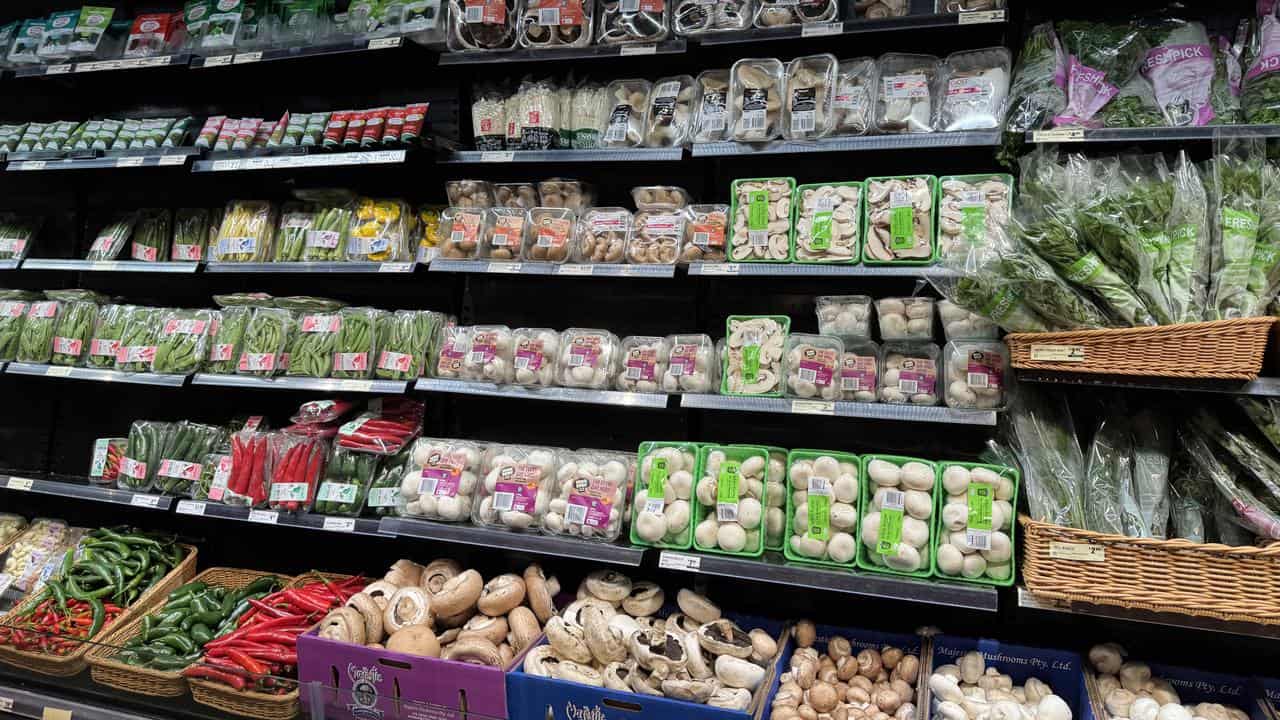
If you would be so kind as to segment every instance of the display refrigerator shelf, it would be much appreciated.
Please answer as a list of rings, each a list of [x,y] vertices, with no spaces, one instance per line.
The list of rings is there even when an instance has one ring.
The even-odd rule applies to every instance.
[[[69,482],[39,479],[22,476],[4,476],[0,487],[11,490],[130,506],[148,509],[168,511],[175,499],[171,496],[141,492],[137,492],[92,484],[85,479],[81,482]]]
[[[751,397],[708,394],[683,394],[681,398],[681,406],[687,408],[808,415],[814,415],[969,425],[992,426],[996,425],[996,413],[991,411],[961,410],[938,406],[919,406],[877,403],[839,402],[785,398]]]
[[[174,148],[161,152],[114,155],[106,155],[97,157],[37,159],[15,159],[12,153],[8,158],[6,171],[43,171],[151,167],[173,167],[184,166],[189,158],[199,153],[193,148]]]
[[[279,273],[283,274],[312,273],[412,273],[417,263],[409,262],[372,262],[354,261],[352,262],[275,262],[251,263],[210,262],[205,267],[206,272],[215,273]]]
[[[543,275],[573,277],[627,277],[670,278],[675,275],[675,266],[658,264],[560,264],[541,262],[513,262],[478,260],[454,260],[437,258],[431,261],[428,271],[455,273]]]
[[[415,384],[415,390],[441,392],[455,394],[492,396],[575,403],[648,408],[667,408],[670,396],[662,393],[638,393],[617,391],[551,387],[547,388],[527,388],[519,386],[434,378],[419,378]]]
[[[175,67],[186,66],[193,57],[189,52],[141,58],[125,58],[69,63],[18,67],[13,71],[16,78],[91,73],[104,71],[127,70],[157,67]]]
[[[998,611],[998,595],[995,587],[940,580],[923,580],[886,574],[860,573],[785,562],[780,553],[770,552],[758,559],[710,554],[698,554],[663,550],[659,557],[659,568],[821,590],[889,600],[901,600],[990,612]]]
[[[738,263],[725,262],[721,263],[691,263],[688,267],[689,275],[713,276],[818,277],[946,277],[957,276],[956,272],[943,267],[892,265],[881,266],[836,264]]]
[[[42,720],[137,720],[171,720],[175,717],[190,717],[169,711],[159,714],[147,714],[121,709],[118,702],[90,702],[79,696],[75,699],[46,690],[39,690],[32,686],[20,686],[7,682],[0,684],[0,713],[9,716]]]
[[[659,43],[612,45],[595,45],[578,48],[571,47],[561,48],[532,49],[522,48],[506,51],[468,51],[444,53],[439,56],[439,65],[485,64],[509,62],[534,62],[655,55],[678,54],[686,52],[687,44],[684,39],[674,38]]]
[[[404,148],[392,150],[360,150],[343,152],[317,153],[308,153],[220,158],[216,154],[204,159],[195,161],[192,166],[192,173],[288,169],[366,165],[398,164],[406,162],[407,152]]]
[[[174,387],[179,387],[185,384],[188,375],[172,375],[149,373],[129,373],[108,369],[90,368],[19,362],[10,362],[4,369],[4,373],[11,374],[74,379],[101,382],[109,382]]]
[[[858,19],[773,28],[753,28],[746,30],[707,34],[698,37],[697,42],[703,45],[720,45],[814,37],[928,29],[978,25],[1002,24],[1007,22],[1006,10],[995,10],[961,13],[945,13],[910,15],[903,17],[868,20]]]
[[[460,163],[524,163],[565,162],[569,163],[586,162],[634,162],[679,161],[685,155],[682,147],[668,148],[587,149],[478,151],[472,150],[457,151],[440,157],[439,162],[455,164]]]
[[[998,130],[942,132],[830,137],[808,142],[778,140],[753,144],[728,141],[703,143],[694,143],[691,148],[692,157],[714,157],[747,156],[766,154],[824,153],[885,150],[902,150],[967,147],[995,147],[1000,144],[1001,134]]]
[[[397,48],[405,44],[405,40],[401,35],[383,38],[365,39],[355,39],[339,42],[333,42],[301,47],[279,48],[266,50],[237,52],[218,55],[198,56],[192,58],[190,64],[191,68],[204,68],[258,63],[271,61]]]
[[[11,270],[19,268],[21,261],[17,259],[9,259],[7,260],[0,260],[0,270]]]
[[[1028,131],[1025,137],[1029,143],[1116,142],[1168,142],[1240,137],[1280,137],[1280,124],[1246,124],[1190,127],[1109,128],[1062,128]]]
[[[124,261],[95,261],[72,259],[29,258],[22,263],[25,270],[48,270],[71,271],[164,273],[186,274],[195,273],[200,265],[196,262],[148,262],[128,260]]]
[[[192,378],[192,385],[198,385],[324,392],[352,392],[386,394],[403,394],[409,384],[405,381],[362,379],[335,379],[281,376],[269,378],[246,375],[223,375],[199,373]]]
[[[524,553],[561,557],[625,566],[638,567],[643,559],[644,549],[623,544],[585,541],[577,538],[546,535],[535,532],[516,532],[496,528],[396,517],[386,517],[381,519],[380,530],[385,534],[495,548]]]
[[[1158,625],[1228,634],[1280,639],[1280,626],[1226,621],[1203,617],[1191,616],[1106,605],[1097,605],[1039,597],[1020,585],[1017,589],[1017,600],[1019,608],[1088,616],[1105,619]]]
[[[1280,377],[1262,377],[1249,381],[1188,379],[1060,373],[1030,370],[1017,370],[1017,378],[1022,381],[1051,384],[1114,388],[1119,389],[1148,389],[1268,397],[1280,397]]]
[[[254,509],[244,506],[233,506],[211,501],[183,499],[177,502],[175,510],[178,514],[210,517],[263,524],[288,526],[335,532],[365,535],[386,535],[380,530],[378,518],[357,518],[325,515],[307,512],[301,513],[291,513],[266,509]]]

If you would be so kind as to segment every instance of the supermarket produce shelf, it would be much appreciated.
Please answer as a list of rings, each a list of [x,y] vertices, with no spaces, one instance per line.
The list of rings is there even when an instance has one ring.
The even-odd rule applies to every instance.
[[[688,275],[714,276],[820,277],[948,277],[957,275],[956,271],[936,266],[920,266],[892,265],[880,266],[858,265],[760,263],[691,263],[688,267]]]
[[[699,45],[720,45],[827,36],[959,27],[976,25],[1003,24],[1007,22],[1007,14],[1005,10],[976,12],[924,14],[873,20],[859,19],[774,28],[760,28],[703,35],[698,38]]]
[[[1125,608],[1117,606],[1099,605],[1039,597],[1024,587],[1020,585],[1017,589],[1018,608],[1089,616],[1106,619],[1159,625],[1228,634],[1280,639],[1280,626],[1226,621],[1203,617]]]
[[[92,484],[86,480],[79,482],[40,479],[21,476],[0,476],[0,487],[8,490],[71,498],[166,511],[172,506],[175,497],[142,492],[137,492]]]
[[[246,64],[300,58],[398,48],[405,44],[405,38],[398,36],[371,39],[356,39],[340,42],[325,43],[310,46],[272,49],[268,50],[239,52],[232,54],[192,57],[190,64],[191,68],[204,68]]]
[[[684,39],[674,38],[659,43],[612,45],[595,45],[578,48],[517,49],[509,51],[471,51],[442,53],[439,58],[440,66],[513,62],[532,62],[566,60],[582,60],[636,56],[678,54],[686,52],[687,44]]]
[[[386,535],[380,530],[378,518],[358,518],[334,516],[311,513],[290,513],[264,509],[254,510],[244,506],[235,506],[212,502],[184,499],[177,502],[175,510],[178,514],[191,515],[265,524],[286,526],[361,535]]]
[[[635,162],[680,161],[684,155],[683,147],[669,148],[591,149],[482,151],[457,151],[440,157],[439,162],[455,164],[462,163],[507,163],[580,162]]]
[[[15,259],[9,259],[7,260],[0,260],[0,270],[10,270],[19,268],[22,261]]]
[[[108,369],[90,368],[19,362],[10,362],[3,370],[8,374],[39,376],[54,378],[64,378],[102,382],[111,382],[160,386],[179,387],[185,384],[188,375],[169,375],[149,373],[129,373]]]
[[[815,589],[890,600],[901,600],[990,612],[997,612],[999,603],[996,589],[989,586],[937,580],[922,580],[885,574],[862,573],[787,563],[779,553],[770,552],[758,559],[710,554],[696,554],[662,550],[658,564],[660,568]]]
[[[630,265],[626,264],[560,264],[541,262],[512,262],[477,260],[450,260],[437,258],[430,263],[428,271],[455,273],[547,275],[582,277],[627,277],[670,278],[675,276],[675,265],[647,264]]]
[[[80,693],[73,699],[50,690],[22,687],[6,682],[0,684],[0,713],[5,715],[36,720],[131,720],[170,720],[176,715],[171,712],[160,714],[145,714],[120,708],[117,702],[88,702]]]
[[[88,61],[84,62],[18,67],[13,71],[16,78],[43,76],[77,74],[107,71],[126,70],[159,67],[179,67],[188,65],[192,57],[189,52],[151,57]]]
[[[415,390],[470,395],[478,395],[589,404],[651,408],[667,408],[670,396],[662,393],[641,393],[573,388],[528,388],[510,385],[502,385],[435,378],[419,378],[415,384]]]
[[[275,262],[254,263],[210,262],[205,267],[205,272],[216,273],[277,273],[281,274],[314,273],[412,273],[417,263],[409,262]]]
[[[352,392],[386,394],[404,394],[409,383],[402,381],[361,379],[333,379],[283,376],[268,378],[246,375],[223,375],[199,373],[192,378],[192,385],[198,385],[323,392]]]
[[[132,261],[96,261],[69,259],[28,258],[23,264],[23,270],[49,270],[103,272],[133,272],[187,274],[195,273],[200,265],[196,262],[154,262]]]
[[[781,398],[749,397],[706,394],[683,394],[681,398],[681,406],[685,408],[814,415],[970,425],[991,426],[996,425],[996,413],[991,411],[960,410],[937,406],[930,407],[876,403],[838,402]]]
[[[592,561],[638,568],[643,558],[644,549],[623,544],[593,542],[571,537],[562,537],[463,524],[456,524],[398,517],[386,517],[381,519],[380,530],[385,534],[496,548],[519,552]]]
[[[971,147],[995,147],[1000,144],[1001,134],[998,130],[983,131],[968,131],[834,137],[805,142],[779,140],[753,144],[728,141],[722,142],[694,143],[691,148],[692,157],[714,157],[747,156],[768,154],[824,153],[887,150],[902,150]]]
[[[1026,141],[1033,143],[1110,142],[1166,142],[1241,137],[1280,137],[1280,125],[1270,124],[1246,124],[1186,127],[1124,128],[1064,128],[1030,131],[1026,132]]]
[[[1115,388],[1120,389],[1148,389],[1265,397],[1280,397],[1280,377],[1263,377],[1247,382],[1232,380],[1197,380],[1189,379],[1059,373],[1027,370],[1017,370],[1017,378],[1022,381],[1052,384]]]
[[[253,157],[219,158],[215,156],[195,161],[192,166],[192,173],[265,170],[366,165],[398,164],[406,162],[407,152],[404,148],[396,150],[363,150],[343,152],[270,155]]]
[[[82,158],[28,159],[15,159],[11,153],[5,171],[41,171],[152,167],[173,167],[184,166],[188,159],[200,152],[192,148],[172,148],[165,152],[158,152],[150,154],[129,154]]]

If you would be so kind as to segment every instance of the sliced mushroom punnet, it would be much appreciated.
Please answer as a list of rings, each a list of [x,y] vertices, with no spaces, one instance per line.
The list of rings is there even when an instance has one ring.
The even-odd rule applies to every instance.
[[[716,655],[727,655],[745,660],[751,656],[753,649],[752,641],[748,634],[730,620],[724,618],[705,624],[699,628],[698,633],[701,647]]]

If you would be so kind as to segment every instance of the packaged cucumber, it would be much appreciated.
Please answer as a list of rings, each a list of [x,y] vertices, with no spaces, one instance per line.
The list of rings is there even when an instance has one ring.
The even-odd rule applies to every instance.
[[[120,253],[133,234],[139,216],[137,210],[118,214],[99,230],[87,254],[85,259],[91,261],[109,261],[117,259]]]
[[[137,420],[131,424],[128,436],[128,443],[125,456],[121,461],[117,485],[122,489],[137,491],[144,491],[151,488],[160,462],[160,454],[165,447],[174,431],[174,423]]]
[[[152,362],[152,373],[186,375],[197,371],[204,356],[208,335],[212,327],[215,310],[180,310],[167,310],[161,321],[161,326],[155,356]]]
[[[403,475],[411,457],[415,444],[409,443],[398,454],[384,458],[367,493],[367,507],[376,516],[394,516],[398,514],[398,508],[403,505],[400,492]]]
[[[163,262],[169,255],[170,223],[170,213],[168,209],[160,208],[138,210],[138,218],[131,240],[131,259],[144,262]]]
[[[333,262],[346,260],[352,214],[350,206],[345,204],[339,205],[322,206],[316,214],[315,221],[306,233],[304,259],[308,261],[324,261]]]
[[[138,306],[133,309],[126,322],[116,357],[115,369],[124,372],[148,372],[155,357],[164,309]]]
[[[380,456],[369,453],[351,451],[334,445],[331,451],[313,508],[314,512],[323,514],[356,517],[362,512],[370,486],[373,482]]]
[[[113,304],[101,307],[98,311],[86,358],[87,366],[106,370],[114,368],[126,324],[136,306]]]

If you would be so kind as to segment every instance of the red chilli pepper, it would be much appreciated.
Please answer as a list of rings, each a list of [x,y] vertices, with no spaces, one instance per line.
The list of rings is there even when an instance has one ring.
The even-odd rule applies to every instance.
[[[200,665],[194,665],[182,671],[183,677],[213,680],[230,686],[237,690],[243,690],[247,684],[245,679],[221,669]]]
[[[268,673],[268,669],[263,664],[251,657],[246,653],[236,649],[230,649],[227,653],[228,657],[246,670],[256,675],[264,675]]]

